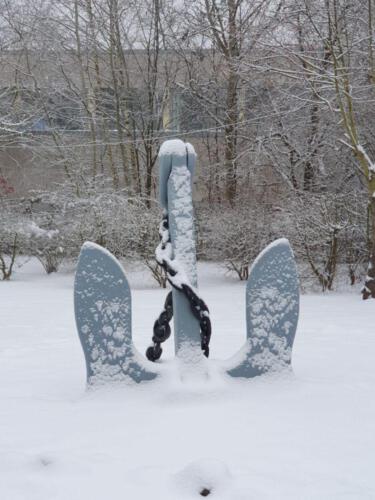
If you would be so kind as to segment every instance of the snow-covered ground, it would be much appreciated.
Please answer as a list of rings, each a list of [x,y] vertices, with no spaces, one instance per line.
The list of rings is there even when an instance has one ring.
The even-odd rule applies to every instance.
[[[72,292],[73,274],[44,275],[35,261],[22,268],[11,283],[0,282],[0,500],[7,500],[179,500],[198,499],[203,488],[212,490],[208,498],[232,500],[294,499],[299,500],[375,500],[375,301],[361,301],[358,294],[348,293],[302,296],[301,311],[293,358],[294,373],[243,381],[214,378],[208,381],[183,382],[166,378],[136,387],[115,387],[86,392],[84,360],[74,323]],[[200,291],[210,307],[213,323],[212,358],[226,359],[243,345],[245,335],[244,284],[223,276],[217,266],[204,264],[199,267]],[[155,288],[140,272],[129,272],[128,276],[133,289],[133,333],[137,347],[143,352],[150,342],[153,322],[164,303],[165,291]],[[171,338],[165,347],[163,361],[172,365],[173,343]]]

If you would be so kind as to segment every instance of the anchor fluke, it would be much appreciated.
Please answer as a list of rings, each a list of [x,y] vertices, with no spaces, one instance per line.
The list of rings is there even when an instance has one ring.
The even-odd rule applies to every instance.
[[[292,349],[298,321],[299,309],[299,282],[293,252],[287,239],[282,238],[275,241],[266,247],[255,260],[250,270],[246,290],[246,310],[247,340],[240,352],[227,362],[226,367],[227,373],[232,376],[250,378],[272,371],[278,371],[291,365]]]
[[[109,251],[94,243],[86,242],[82,247],[77,266],[74,287],[74,300],[76,324],[86,361],[87,379],[89,385],[118,381],[133,382],[137,383],[155,378],[157,374],[147,367],[148,362],[142,358],[135,348],[132,341],[131,308],[131,293],[125,274],[119,262]]]

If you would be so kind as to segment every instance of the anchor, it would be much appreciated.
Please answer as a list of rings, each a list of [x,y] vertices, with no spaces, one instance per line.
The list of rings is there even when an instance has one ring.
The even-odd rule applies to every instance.
[[[191,144],[176,139],[163,142],[159,152],[160,203],[163,210],[163,219],[159,228],[160,242],[156,250],[156,260],[166,271],[172,290],[167,297],[164,309],[155,323],[152,344],[147,350],[144,358],[135,348],[132,340],[131,291],[122,266],[110,252],[95,243],[87,242],[82,246],[76,270],[74,289],[74,301],[76,325],[86,361],[87,383],[91,386],[115,381],[137,383],[152,381],[160,375],[156,361],[162,354],[161,344],[170,336],[169,322],[173,315],[175,348],[176,357],[193,365],[204,356],[208,357],[211,332],[211,324],[208,308],[198,291],[194,220],[192,193],[192,182],[196,161],[196,154]],[[220,362],[222,374],[231,377],[253,378],[270,372],[278,372],[290,368],[293,344],[297,327],[299,311],[299,282],[293,253],[288,240],[281,238],[268,245],[256,258],[250,269],[246,289],[246,340],[242,349],[230,359]]]

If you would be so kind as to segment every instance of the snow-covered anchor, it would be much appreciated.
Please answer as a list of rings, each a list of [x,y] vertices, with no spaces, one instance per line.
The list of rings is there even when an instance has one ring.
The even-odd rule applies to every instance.
[[[154,330],[153,343],[146,355],[151,360],[159,359],[161,352],[160,343],[170,336],[168,321],[174,316],[175,349],[177,357],[198,367],[196,361],[208,354],[211,326],[207,307],[197,292],[197,277],[192,192],[192,179],[196,157],[192,146],[179,140],[164,142],[159,153],[160,169],[160,198],[164,213],[163,221],[160,229],[161,241],[156,252],[157,261],[167,270],[168,279],[172,285],[172,301],[170,294]],[[153,380],[159,372],[156,366],[138,353],[132,342],[131,319],[131,298],[130,289],[121,265],[108,251],[92,243],[85,243],[82,248],[78,263],[75,281],[75,312],[77,328],[86,360],[88,384],[111,381],[123,381],[140,382]],[[277,371],[290,365],[292,348],[298,320],[299,302],[299,291],[297,273],[292,251],[287,240],[281,239],[271,244],[258,256],[250,270],[246,291],[247,340],[240,352],[232,358],[220,364],[222,371],[233,377],[251,378],[270,371]]]

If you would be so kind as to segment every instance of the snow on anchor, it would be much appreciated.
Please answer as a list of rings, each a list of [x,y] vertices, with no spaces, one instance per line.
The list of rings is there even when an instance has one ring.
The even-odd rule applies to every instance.
[[[161,239],[156,251],[156,259],[166,270],[172,289],[166,300],[165,307],[154,325],[153,344],[146,352],[147,360],[135,348],[132,341],[131,310],[131,293],[124,271],[116,258],[103,248],[90,242],[84,244],[81,250],[76,273],[74,299],[76,323],[86,361],[87,379],[90,385],[112,381],[141,382],[155,379],[159,372],[157,364],[150,362],[158,360],[162,352],[160,345],[170,336],[169,322],[173,315],[175,347],[176,356],[194,368],[196,361],[208,355],[211,327],[208,309],[197,290],[197,275],[192,193],[192,180],[196,159],[194,147],[180,140],[165,141],[159,152],[160,200],[163,211],[163,219],[159,231]],[[279,239],[272,243],[261,252],[251,267],[246,288],[246,311],[247,337],[244,347],[234,357],[220,364],[223,373],[233,377],[251,378],[272,371],[279,371],[291,365],[292,349],[298,321],[299,307],[299,290],[297,273],[293,253],[287,239]]]

